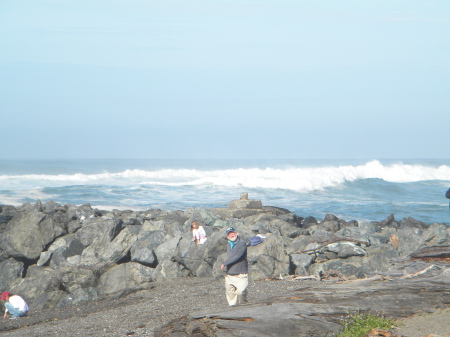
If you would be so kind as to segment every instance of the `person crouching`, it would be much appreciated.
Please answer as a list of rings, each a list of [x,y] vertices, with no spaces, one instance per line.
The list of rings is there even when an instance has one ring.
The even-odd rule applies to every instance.
[[[6,291],[2,293],[0,300],[5,302],[4,307],[5,305],[5,312],[3,318],[6,319],[9,313],[10,317],[11,316],[10,318],[17,318],[22,317],[26,315],[29,309],[27,304],[23,299],[23,298],[17,295],[13,295]]]

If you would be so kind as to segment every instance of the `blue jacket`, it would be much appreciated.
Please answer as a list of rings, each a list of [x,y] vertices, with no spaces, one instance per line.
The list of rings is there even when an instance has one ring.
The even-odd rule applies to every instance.
[[[227,273],[231,275],[246,274],[248,273],[247,248],[247,243],[238,236],[232,249],[227,242],[227,257],[223,263],[227,268]]]

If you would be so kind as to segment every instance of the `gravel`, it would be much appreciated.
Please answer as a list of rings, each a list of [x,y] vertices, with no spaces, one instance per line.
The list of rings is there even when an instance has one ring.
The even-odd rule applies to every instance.
[[[227,307],[223,278],[178,278],[168,280],[162,283],[156,281],[152,289],[139,291],[118,299],[107,299],[80,303],[73,305],[38,311],[31,311],[27,317],[16,319],[0,320],[0,333],[2,337],[17,336],[56,336],[60,337],[85,336],[153,336],[156,329],[176,318],[184,316],[194,312]],[[430,314],[413,316],[400,321],[400,327],[394,330],[400,334],[410,337],[420,337],[432,333],[438,336],[450,337],[450,329],[448,323],[450,316],[450,310],[443,310]],[[304,287],[311,281],[272,280],[254,281],[249,279],[249,302],[259,302],[269,298],[288,295]]]
[[[80,303],[73,305],[38,311],[31,311],[27,317],[16,319],[0,320],[0,331],[2,337],[13,336],[56,336],[60,337],[79,336],[153,336],[155,329],[167,323],[176,318],[181,317],[193,312],[227,307],[223,278],[178,278],[168,280],[162,283],[156,281],[152,289],[140,291],[119,299],[107,299]],[[249,302],[256,302],[275,296],[281,296],[301,287],[298,282],[286,280],[274,280],[254,281],[249,279]]]

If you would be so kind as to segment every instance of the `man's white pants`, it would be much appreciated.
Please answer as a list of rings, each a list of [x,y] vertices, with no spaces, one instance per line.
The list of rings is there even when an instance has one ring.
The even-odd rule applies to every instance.
[[[231,306],[242,303],[247,302],[247,291],[246,289],[248,285],[248,274],[240,274],[236,275],[226,275],[225,278],[226,295],[228,303]]]

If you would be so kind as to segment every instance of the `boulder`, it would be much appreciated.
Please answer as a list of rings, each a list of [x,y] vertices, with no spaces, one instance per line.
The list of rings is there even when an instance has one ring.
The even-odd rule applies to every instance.
[[[419,249],[425,243],[421,235],[422,233],[420,229],[413,227],[404,227],[397,230],[398,244],[398,250],[401,255],[408,256],[413,252]]]
[[[167,260],[172,261],[175,255],[175,254],[178,244],[182,238],[181,236],[180,236],[169,239],[161,244],[156,248],[155,253],[157,260],[162,262]]]
[[[16,280],[10,289],[11,293],[20,295],[26,300],[32,310],[47,308],[56,306],[65,294],[61,289],[61,285],[60,276],[58,272],[49,267],[40,267],[33,265],[28,268],[27,273],[25,278]]]
[[[156,248],[164,242],[165,238],[165,233],[161,230],[155,230],[151,231],[147,231],[139,234],[137,239],[131,248],[131,262],[137,262],[146,266],[155,268],[157,265],[157,258],[155,252]]]
[[[66,293],[60,300],[60,301],[57,306],[73,305],[81,302],[97,300],[99,297],[97,292],[95,288],[90,287],[88,288],[77,288],[68,294]]]
[[[281,236],[275,235],[268,235],[263,243],[255,246],[248,247],[247,252],[249,267],[249,272],[254,279],[262,279],[267,277],[283,275],[289,275],[290,263],[289,255],[287,254],[285,242]]]
[[[336,232],[336,237],[343,238],[351,239],[366,243],[366,245],[369,245],[370,240],[369,239],[369,235],[373,233],[368,228],[358,227],[354,227],[350,226],[348,227],[342,228],[342,229]]]
[[[152,277],[154,269],[142,265],[138,263],[131,262],[112,267],[101,276],[96,287],[97,291],[100,296],[109,296],[113,295],[117,297],[120,297],[135,291],[142,289],[149,289],[153,280]]]
[[[14,282],[15,281],[22,278],[25,270],[24,263],[23,263],[12,258],[0,262],[0,280],[1,290],[5,290],[9,289]]]
[[[422,234],[422,237],[426,245],[434,246],[437,245],[446,245],[450,244],[450,227],[443,224],[435,223],[424,230]]]
[[[57,269],[62,266],[67,266],[67,259],[74,256],[80,256],[82,253],[85,247],[77,237],[73,234],[69,234],[55,240],[52,244],[47,251],[42,251],[40,257],[36,264],[39,266],[50,265],[52,268]]]
[[[361,247],[352,242],[340,241],[328,245],[323,248],[323,251],[326,251],[334,253],[337,255],[337,258],[344,259],[346,259],[352,256],[363,256],[367,255],[367,252]]]
[[[397,222],[392,215],[380,222],[366,222],[346,221],[328,213],[319,224],[313,217],[302,218],[282,208],[263,206],[257,208],[246,198],[233,202],[226,208],[205,210],[194,208],[183,211],[151,210],[140,212],[114,210],[109,212],[92,209],[90,205],[74,206],[46,202],[26,203],[20,207],[0,206],[0,270],[0,284],[26,293],[34,307],[63,305],[110,296],[121,296],[127,292],[149,287],[151,282],[180,277],[224,277],[220,265],[226,257],[226,228],[235,227],[242,240],[260,233],[268,238],[260,245],[248,247],[249,272],[252,279],[264,279],[293,274],[304,276],[325,272],[336,271],[349,278],[365,278],[377,275],[393,275],[412,272],[416,265],[412,264],[408,270],[395,270],[391,267],[401,260],[403,264],[408,258],[437,261],[447,258],[450,229],[442,224],[427,225],[409,218]],[[196,246],[191,240],[190,223],[194,220],[199,221],[205,229],[208,239],[205,244]]]
[[[84,247],[90,246],[96,239],[100,238],[102,242],[108,243],[113,240],[116,235],[121,231],[123,227],[121,221],[117,220],[106,220],[99,217],[93,217],[93,218],[86,220],[82,227],[76,231],[75,236],[81,243]]]
[[[313,262],[313,259],[311,255],[307,254],[292,254],[291,257],[291,263],[290,274],[300,275],[305,276],[305,275],[309,275],[308,268]]]
[[[57,237],[67,234],[67,230],[64,220],[66,216],[57,215],[49,216],[44,213],[38,211],[22,212],[11,219],[6,226],[5,230],[0,238],[0,244],[3,248],[11,257],[32,260],[38,259],[42,250]]]
[[[60,281],[63,289],[70,293],[71,293],[80,288],[84,288],[89,289],[94,288],[96,284],[98,279],[97,271],[89,268],[84,267],[66,267],[60,269]]]

